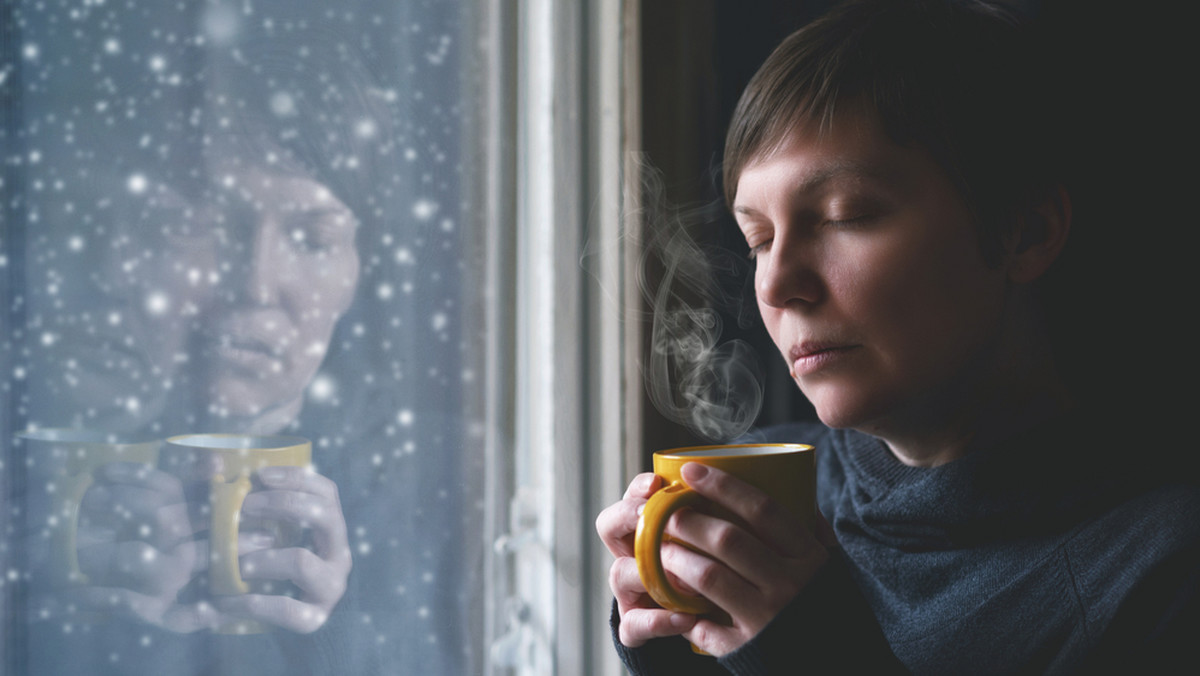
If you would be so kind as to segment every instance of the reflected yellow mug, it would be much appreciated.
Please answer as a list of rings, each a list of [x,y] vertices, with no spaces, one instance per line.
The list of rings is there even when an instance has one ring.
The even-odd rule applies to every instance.
[[[665,527],[671,515],[682,508],[697,507],[705,512],[734,523],[741,523],[740,519],[704,498],[688,487],[681,477],[681,469],[687,462],[696,462],[722,470],[761,490],[811,529],[815,527],[815,455],[812,446],[797,444],[743,444],[688,447],[655,453],[653,457],[653,472],[663,479],[663,486],[650,497],[638,522],[635,537],[635,557],[640,578],[649,595],[662,607],[679,612],[698,614],[712,612],[716,608],[706,599],[679,591],[668,582],[661,558]]]
[[[248,593],[250,588],[240,575],[238,544],[240,513],[244,500],[251,488],[250,476],[263,467],[280,466],[306,467],[311,464],[311,443],[307,439],[290,436],[234,434],[191,434],[168,438],[163,451],[163,463],[168,471],[209,459],[217,469],[210,479],[210,548],[209,589],[214,595],[232,595]],[[230,631],[248,631],[248,626]]]
[[[50,579],[55,585],[88,584],[88,579],[79,566],[77,539],[81,503],[85,493],[94,481],[94,473],[105,465],[121,462],[139,463],[153,466],[157,461],[160,445],[158,440],[132,440],[93,430],[58,428],[45,428],[17,433],[26,448],[26,464],[31,477],[37,477],[28,490],[44,491],[44,495],[31,496],[31,504],[38,504],[44,496],[49,504],[43,509],[35,507],[31,510],[37,518],[45,517],[44,526],[51,529],[49,540],[50,552],[48,563]]]

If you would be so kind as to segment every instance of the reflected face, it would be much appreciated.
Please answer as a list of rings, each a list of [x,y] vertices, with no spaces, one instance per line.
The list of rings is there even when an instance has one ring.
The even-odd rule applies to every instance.
[[[359,273],[359,259],[356,247],[357,222],[351,210],[323,185],[300,173],[279,172],[218,162],[212,172],[213,187],[208,192],[207,247],[200,247],[201,259],[215,251],[219,281],[205,318],[200,347],[209,413],[218,417],[259,416],[280,406],[297,405],[325,356],[334,327],[353,299]],[[190,248],[179,255],[193,257],[195,249]]]
[[[355,216],[330,190],[302,172],[265,169],[218,161],[210,165],[206,189],[186,190],[143,176],[93,176],[73,188],[65,206],[48,200],[40,207],[49,223],[31,236],[29,322],[32,368],[28,375],[32,421],[42,425],[73,425],[109,431],[131,431],[163,424],[177,432],[178,416],[229,418],[256,417],[281,408],[294,415],[304,392],[326,354],[333,327],[352,301],[359,273]]]
[[[1005,271],[987,266],[981,255],[976,225],[967,207],[940,166],[923,150],[898,146],[889,139],[874,116],[842,111],[827,135],[800,128],[777,150],[748,165],[740,176],[733,212],[756,260],[755,285],[759,309],[770,334],[791,369],[793,377],[828,426],[854,428],[884,436],[889,431],[912,432],[924,424],[937,425],[938,413],[953,410],[961,394],[970,388],[998,335],[1006,292]]]

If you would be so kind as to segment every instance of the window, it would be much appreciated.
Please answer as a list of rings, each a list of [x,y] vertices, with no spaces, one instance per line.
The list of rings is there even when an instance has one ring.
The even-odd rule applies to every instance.
[[[606,625],[605,557],[591,530],[593,516],[621,484],[626,410],[622,323],[626,253],[621,250],[622,3],[358,1],[334,4],[255,0],[184,0],[168,3],[51,0],[4,3],[0,66],[3,225],[0,235],[3,409],[0,413],[3,633],[0,662],[3,673],[295,674],[300,673],[542,674],[616,673]],[[294,444],[296,437],[311,443],[311,473],[287,459],[281,472],[257,474],[239,512],[213,497],[240,457],[282,457],[243,450]],[[229,593],[216,581],[222,558],[237,555],[248,593]],[[238,544],[220,544],[216,526],[241,513]]]

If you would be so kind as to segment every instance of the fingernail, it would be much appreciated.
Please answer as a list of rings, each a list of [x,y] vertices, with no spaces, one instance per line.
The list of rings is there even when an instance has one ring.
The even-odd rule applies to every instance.
[[[679,629],[685,629],[689,627],[693,624],[695,619],[694,616],[680,613],[674,613],[670,616],[669,620],[672,626]]]
[[[704,479],[709,473],[709,467],[695,462],[691,462],[684,465],[682,469],[683,478],[690,484]]]
[[[276,483],[282,481],[286,475],[286,470],[279,467],[265,467],[258,470],[258,474],[261,480],[268,483]]]
[[[636,512],[638,517],[640,517],[643,515],[645,508],[645,504],[640,504],[637,508]]]

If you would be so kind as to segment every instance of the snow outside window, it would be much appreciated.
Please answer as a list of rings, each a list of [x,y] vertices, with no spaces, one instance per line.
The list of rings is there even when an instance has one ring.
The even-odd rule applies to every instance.
[[[620,2],[350,0],[335,3],[294,0],[14,0],[0,5],[0,388],[0,594],[0,674],[616,674],[607,635],[606,564],[590,525],[601,503],[619,491],[622,430],[621,253],[616,244],[620,218]]]

